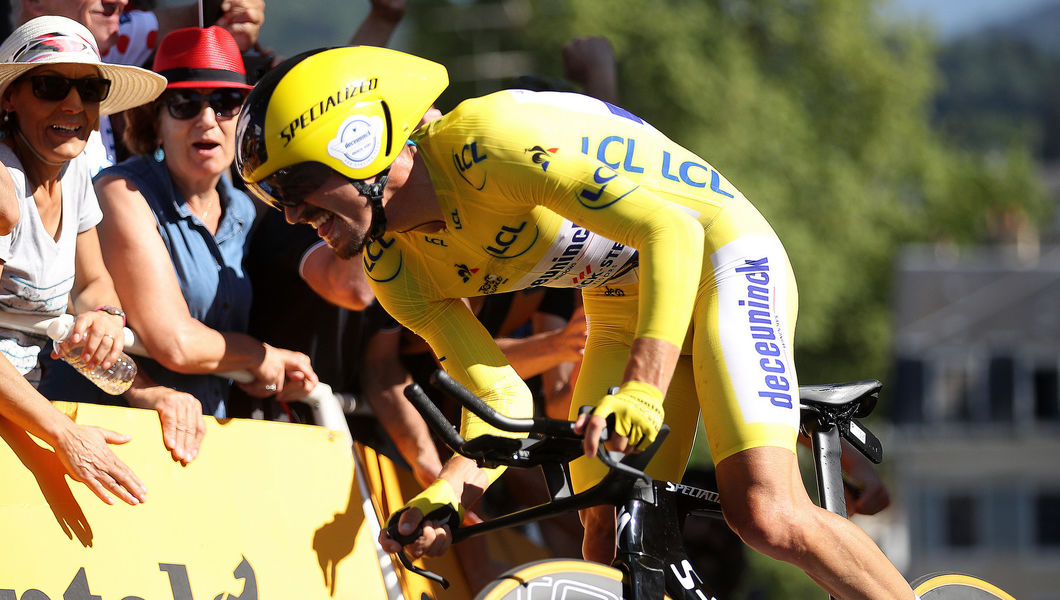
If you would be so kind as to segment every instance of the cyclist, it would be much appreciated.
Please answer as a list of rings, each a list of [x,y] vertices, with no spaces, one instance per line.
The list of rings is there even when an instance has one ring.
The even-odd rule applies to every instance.
[[[572,406],[595,405],[592,415],[578,418],[588,456],[595,455],[606,416],[614,415],[613,450],[630,451],[652,441],[664,421],[673,431],[648,473],[678,481],[692,446],[697,414],[703,412],[728,522],[750,546],[799,566],[837,598],[913,598],[913,591],[866,534],[850,522],[813,505],[802,486],[794,451],[798,421],[797,385],[791,348],[797,300],[794,278],[783,247],[763,217],[717,170],[631,113],[610,104],[578,94],[508,90],[464,102],[442,117],[431,106],[449,82],[443,66],[397,51],[359,46],[311,51],[288,60],[264,77],[248,98],[237,125],[237,167],[253,193],[295,222],[310,223],[340,257],[363,253],[364,265],[378,299],[393,316],[428,341],[446,371],[501,412],[523,418],[532,412],[530,393],[482,326],[459,298],[541,285],[582,287],[590,334]],[[499,474],[456,456],[445,464],[438,480],[409,502],[398,523],[402,535],[425,527],[406,549],[414,556],[442,554],[450,543],[448,526]],[[614,510],[583,510],[585,558],[608,563],[614,554]],[[584,457],[571,466],[577,490],[586,488],[602,476],[602,464]],[[495,432],[472,415],[464,414],[461,433],[467,438]],[[397,552],[402,545],[382,534],[384,549]]]

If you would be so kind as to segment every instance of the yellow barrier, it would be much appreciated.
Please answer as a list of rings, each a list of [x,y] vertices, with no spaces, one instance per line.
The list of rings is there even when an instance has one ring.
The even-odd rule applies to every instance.
[[[133,436],[131,443],[111,448],[147,484],[147,502],[139,506],[105,505],[83,485],[66,477],[52,449],[0,417],[0,530],[0,599],[65,600],[254,600],[354,598],[396,598],[404,572],[395,573],[388,556],[377,552],[378,522],[373,510],[368,510],[354,472],[354,460],[344,435],[319,427],[233,419],[219,422],[207,417],[207,434],[198,458],[186,468],[173,461],[163,445],[155,412],[106,406],[57,404],[80,423],[99,425]]]

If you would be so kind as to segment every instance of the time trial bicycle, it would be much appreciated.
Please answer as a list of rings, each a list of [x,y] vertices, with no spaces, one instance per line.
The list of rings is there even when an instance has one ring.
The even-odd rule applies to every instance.
[[[583,454],[582,436],[573,432],[574,422],[544,418],[511,418],[498,413],[440,369],[431,376],[431,384],[500,431],[528,434],[522,438],[485,435],[466,441],[417,383],[406,387],[405,394],[440,439],[454,451],[476,461],[480,467],[541,468],[551,498],[548,502],[466,526],[451,526],[453,543],[488,532],[517,526],[592,506],[609,505],[617,507],[617,553],[611,566],[578,559],[548,559],[521,565],[500,576],[477,595],[475,600],[620,600],[717,600],[695,569],[681,544],[681,528],[687,515],[722,518],[721,499],[717,491],[666,481],[655,481],[643,472],[670,431],[665,425],[652,445],[640,453],[625,455],[600,448],[598,456],[610,469],[601,481],[583,492],[573,493],[568,464]],[[881,441],[857,420],[868,415],[875,406],[882,384],[876,379],[844,383],[800,386],[802,432],[811,439],[821,506],[846,517],[845,485],[840,464],[843,439],[877,465],[883,457]],[[947,573],[924,578],[913,586],[922,600],[1014,600],[1011,596],[991,584],[968,575]],[[442,577],[414,566],[403,551],[397,555],[406,569],[449,586]],[[405,545],[417,538],[418,531],[404,537],[396,531],[397,512],[389,520],[388,535]],[[423,518],[432,521],[447,515],[431,513]]]

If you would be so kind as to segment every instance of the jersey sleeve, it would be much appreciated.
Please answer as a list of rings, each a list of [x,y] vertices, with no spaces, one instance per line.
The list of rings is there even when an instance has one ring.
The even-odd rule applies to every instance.
[[[637,249],[639,256],[640,301],[636,336],[666,340],[681,347],[690,321],[699,282],[704,244],[703,226],[678,205],[668,201],[622,174],[579,152],[559,149],[538,163],[515,155],[501,167],[511,172],[510,180],[521,182],[531,195],[529,199],[600,235]]]
[[[531,393],[483,326],[461,299],[444,298],[434,289],[428,266],[424,263],[415,246],[389,236],[367,245],[364,252],[364,264],[371,287],[383,308],[401,323],[426,341],[446,371],[497,411],[509,417],[520,418],[533,417],[533,405]],[[522,437],[522,435],[499,432],[465,409],[462,416],[461,433],[468,440],[487,433],[511,437]]]

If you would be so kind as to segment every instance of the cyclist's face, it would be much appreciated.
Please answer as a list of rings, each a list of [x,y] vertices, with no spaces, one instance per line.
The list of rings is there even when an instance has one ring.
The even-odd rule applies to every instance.
[[[290,223],[306,223],[314,227],[321,238],[325,240],[339,258],[348,259],[361,253],[371,222],[371,211],[366,198],[359,193],[349,181],[338,173],[332,173],[323,185],[305,197],[300,205],[284,208],[286,220]]]

